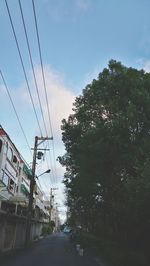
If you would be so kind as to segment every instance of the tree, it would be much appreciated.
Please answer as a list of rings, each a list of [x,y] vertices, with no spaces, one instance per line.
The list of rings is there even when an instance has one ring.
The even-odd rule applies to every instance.
[[[99,75],[97,81],[95,78],[83,91],[83,95],[76,98],[74,105],[73,112],[68,119],[62,121],[62,135],[66,150],[66,154],[59,159],[61,164],[66,167],[64,182],[66,186],[68,195],[68,204],[72,214],[76,219],[76,223],[82,224],[83,228],[89,231],[96,232],[106,232],[110,235],[115,234],[118,238],[125,237],[122,233],[124,229],[128,239],[134,239],[139,238],[144,234],[145,238],[147,234],[143,227],[149,228],[150,212],[148,207],[150,195],[149,166],[150,156],[150,74],[143,71],[125,67],[119,62],[111,60],[108,65]]]

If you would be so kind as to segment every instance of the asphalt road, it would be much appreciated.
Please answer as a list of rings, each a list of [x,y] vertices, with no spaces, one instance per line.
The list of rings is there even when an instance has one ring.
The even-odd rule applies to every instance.
[[[67,236],[65,234],[61,233],[57,233],[47,237],[45,239],[41,240],[34,244],[28,250],[24,250],[17,252],[17,253],[10,256],[5,257],[5,259],[1,261],[0,262],[0,266],[103,266],[105,265],[96,260],[96,258],[92,257],[91,256],[86,254],[82,256],[79,256],[75,248],[75,245],[71,243]]]

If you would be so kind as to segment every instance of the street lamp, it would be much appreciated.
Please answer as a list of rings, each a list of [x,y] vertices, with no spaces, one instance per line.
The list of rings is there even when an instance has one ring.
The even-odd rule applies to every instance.
[[[52,140],[53,138],[54,137],[48,138],[50,137],[40,137],[36,136],[33,150],[34,150],[33,155],[32,169],[32,173],[30,177],[30,187],[29,200],[27,216],[26,223],[26,228],[25,245],[27,246],[29,245],[31,232],[31,223],[32,219],[33,205],[33,197],[34,187],[36,183],[35,180],[36,161],[38,152],[39,150],[43,150],[45,151],[48,149],[43,149],[39,148],[39,144],[40,146],[44,141],[48,140]],[[50,169],[45,172],[47,173],[51,172],[50,171]]]
[[[39,177],[47,173],[50,173],[51,171],[51,169],[49,169],[47,170],[38,176],[36,176],[37,180],[38,178]]]

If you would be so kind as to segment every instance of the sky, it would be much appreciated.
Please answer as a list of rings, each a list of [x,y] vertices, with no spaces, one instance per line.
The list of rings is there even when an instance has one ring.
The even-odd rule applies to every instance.
[[[48,195],[51,186],[60,188],[56,191],[56,199],[60,207],[61,217],[64,217],[64,187],[62,183],[63,176],[65,169],[63,169],[56,159],[65,153],[64,146],[61,139],[61,120],[68,117],[72,112],[72,104],[77,96],[81,94],[86,85],[92,81],[107,65],[110,59],[121,61],[124,65],[138,68],[142,68],[146,71],[150,71],[150,21],[149,17],[150,5],[150,0],[42,0],[35,0],[35,5],[41,48],[51,121],[54,140],[54,154],[51,141],[49,142],[51,158],[47,154],[48,162],[45,160],[38,162],[37,169],[37,175],[46,170],[49,165],[52,170],[50,175],[41,176],[39,180],[43,191]],[[40,134],[30,98],[12,30],[5,2],[6,1],[0,0],[0,67],[8,87],[20,120],[29,143],[30,147],[34,147],[34,139],[36,135],[40,136]],[[0,123],[7,132],[18,149],[28,163],[32,163],[32,157],[15,115],[2,80],[0,78]],[[49,136],[51,136],[45,98],[43,82],[41,72],[40,60],[33,13],[32,0],[21,0],[22,8],[26,25],[33,62],[44,116],[47,125]],[[23,60],[29,84],[37,113],[43,130],[42,118],[32,72],[19,6],[19,0],[7,0]]]

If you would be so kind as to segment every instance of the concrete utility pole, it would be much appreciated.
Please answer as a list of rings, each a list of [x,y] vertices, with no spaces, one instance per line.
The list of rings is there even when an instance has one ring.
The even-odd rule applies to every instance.
[[[51,221],[51,217],[52,203],[52,196],[53,198],[52,191],[52,187],[50,190],[50,203],[49,216],[49,224]]]
[[[34,151],[33,154],[32,171],[32,175],[30,177],[30,187],[29,200],[27,216],[26,225],[26,231],[25,242],[25,246],[28,246],[30,242],[30,238],[31,224],[32,219],[33,205],[33,196],[34,188],[36,183],[35,178],[36,163],[37,155],[37,151],[40,150],[49,150],[47,149],[38,149],[38,146],[44,142],[46,140],[52,140],[53,138],[44,137],[40,137],[36,136],[33,150]],[[38,143],[38,140],[40,140],[42,141]]]
[[[50,207],[49,218],[49,222],[51,222],[51,212],[53,207],[52,206],[52,200],[54,196],[52,193],[53,193],[53,190],[57,190],[59,188],[51,188],[50,191]]]

